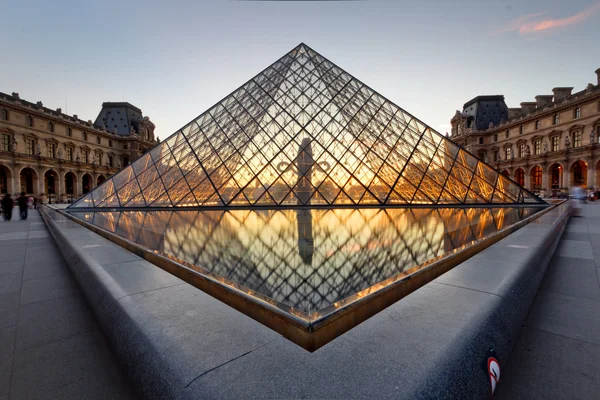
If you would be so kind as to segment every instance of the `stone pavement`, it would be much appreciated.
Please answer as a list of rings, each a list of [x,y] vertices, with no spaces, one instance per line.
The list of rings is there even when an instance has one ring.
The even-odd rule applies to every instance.
[[[600,391],[600,281],[600,201],[584,205],[582,217],[571,217],[546,273],[509,361],[502,371],[501,381],[495,397],[502,399],[598,399]]]
[[[126,399],[134,397],[86,302],[37,210],[30,210],[28,221],[19,221],[18,209],[14,209],[12,222],[0,221],[0,400],[17,399]]]

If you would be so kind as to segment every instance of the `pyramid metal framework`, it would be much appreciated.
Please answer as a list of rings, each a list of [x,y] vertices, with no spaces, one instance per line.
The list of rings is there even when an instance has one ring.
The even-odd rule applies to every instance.
[[[500,203],[508,204],[543,201],[368,87],[304,44],[300,44],[234,92],[71,206],[76,208],[211,207],[345,206]]]

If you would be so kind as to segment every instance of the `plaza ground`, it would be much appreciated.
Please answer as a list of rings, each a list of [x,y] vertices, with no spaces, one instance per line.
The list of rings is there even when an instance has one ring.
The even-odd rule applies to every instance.
[[[17,399],[128,399],[134,397],[86,301],[37,210],[30,210],[28,220],[20,221],[16,207],[11,222],[0,221],[0,400]]]
[[[65,262],[37,211],[32,210],[27,221],[19,221],[16,211],[11,222],[0,221],[0,400],[48,398],[75,399],[127,399],[135,396],[127,382]],[[502,378],[495,397],[505,399],[529,399],[542,398],[565,399],[593,399],[600,390],[600,371],[595,366],[600,354],[600,241],[600,202],[584,205],[582,218],[571,218],[547,271],[513,351],[510,361],[503,365]]]

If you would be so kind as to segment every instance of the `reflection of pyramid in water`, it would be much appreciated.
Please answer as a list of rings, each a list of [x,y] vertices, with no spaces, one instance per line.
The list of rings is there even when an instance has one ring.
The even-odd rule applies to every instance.
[[[216,105],[70,207],[125,207],[254,206],[435,204],[543,202],[536,197],[381,96],[305,45],[301,44]]]

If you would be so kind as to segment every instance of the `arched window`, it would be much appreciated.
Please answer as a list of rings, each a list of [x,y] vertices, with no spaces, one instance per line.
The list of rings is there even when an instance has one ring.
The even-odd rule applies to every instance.
[[[524,186],[524,170],[520,168],[515,171],[515,180],[520,186]]]
[[[30,116],[26,116],[26,125],[30,127],[33,127],[33,118]]]

